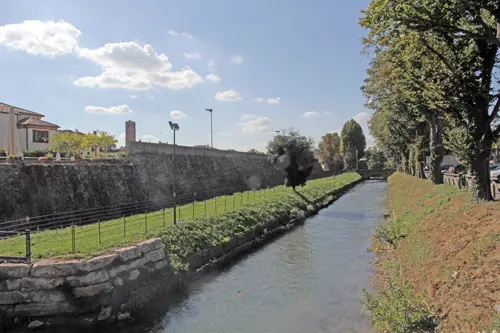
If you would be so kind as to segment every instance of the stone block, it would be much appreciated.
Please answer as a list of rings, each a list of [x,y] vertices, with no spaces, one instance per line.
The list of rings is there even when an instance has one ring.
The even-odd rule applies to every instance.
[[[77,310],[74,306],[67,302],[53,302],[49,303],[31,303],[19,304],[15,306],[14,311],[14,316],[31,316],[35,317],[42,316],[49,316],[56,315],[73,313],[77,311]]]
[[[164,248],[161,248],[145,254],[144,257],[146,263],[152,262],[156,262],[161,260],[165,258],[165,251],[162,249]]]
[[[5,264],[0,264],[0,277],[1,279],[6,278],[20,278],[24,277],[29,276],[32,265],[24,264],[19,264],[7,263]]]
[[[8,305],[22,303],[26,301],[27,297],[27,295],[23,293],[20,292],[22,291],[7,291],[5,292],[0,292],[0,305]]]
[[[137,279],[140,275],[140,271],[137,269],[133,269],[135,270],[130,271],[128,278],[129,281],[132,281]]]
[[[131,269],[135,269],[142,268],[144,267],[146,263],[146,259],[144,257],[139,259],[138,259],[130,263],[129,265]]]
[[[18,278],[20,279],[11,279],[1,280],[0,283],[0,291],[7,291],[20,290],[21,288],[21,283],[22,279]]]
[[[109,275],[112,279],[113,278],[120,274],[124,272],[130,271],[132,268],[131,269],[130,265],[122,265],[110,269],[109,271]]]
[[[161,238],[154,238],[156,239],[152,239],[141,242],[137,244],[137,247],[141,249],[141,251],[143,254],[151,252],[158,249],[162,249],[163,248]]]
[[[124,282],[122,278],[118,277],[117,277],[112,281],[114,286],[116,287],[120,287],[124,285]]]
[[[73,293],[75,297],[79,298],[86,297],[90,297],[95,296],[99,294],[108,293],[112,291],[113,287],[111,283],[110,282],[106,282],[104,283],[81,287],[77,287],[73,289]]]
[[[25,290],[48,290],[53,289],[64,284],[64,278],[35,278],[27,277],[22,279],[22,289]]]
[[[122,261],[129,261],[129,260],[137,258],[142,255],[141,249],[136,246],[132,246],[134,247],[130,247],[119,249],[117,253],[119,257],[120,257]]]
[[[71,286],[73,287],[77,287],[96,284],[107,282],[109,279],[109,275],[108,271],[104,270],[99,270],[101,271],[94,271],[82,276],[71,276],[66,278],[67,283]]]
[[[87,261],[85,267],[85,271],[89,272],[99,270],[106,267],[110,265],[118,258],[118,254],[114,253],[112,254],[108,254],[104,255],[91,259]]]
[[[26,298],[29,302],[42,303],[48,303],[66,301],[66,297],[64,293],[61,291],[55,290],[51,290],[53,291],[35,291],[26,293]]]
[[[159,261],[154,264],[154,266],[155,270],[159,270],[165,268],[168,264],[168,260],[166,259]]]
[[[46,261],[41,261],[34,264],[31,271],[31,275],[34,277],[63,277],[75,275],[84,270],[85,264],[83,261],[74,260],[70,261],[62,262],[55,262],[48,260]]]

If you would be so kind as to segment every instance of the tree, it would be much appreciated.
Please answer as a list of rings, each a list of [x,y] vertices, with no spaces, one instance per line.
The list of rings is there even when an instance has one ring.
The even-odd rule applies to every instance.
[[[383,150],[377,147],[372,147],[367,149],[365,153],[365,157],[367,160],[367,164],[369,169],[383,169],[385,168],[387,163],[387,159]]]
[[[58,151],[65,154],[72,156],[76,155],[80,151],[82,144],[83,139],[83,135],[77,133],[67,132],[58,132],[51,137],[51,144],[50,149],[53,151]]]
[[[350,169],[354,169],[356,166],[356,158],[362,158],[366,147],[366,139],[364,135],[363,131],[360,125],[353,119],[352,119],[345,123],[342,129],[340,139],[340,151],[344,159],[345,168]]]
[[[248,152],[251,153],[262,154],[262,152],[260,152],[256,149],[252,148],[251,150],[250,148]]]
[[[267,148],[268,160],[277,168],[285,172],[285,184],[295,190],[295,186],[304,186],[313,169],[313,166],[316,161],[314,157],[314,143],[313,139],[300,135],[298,131],[291,129],[290,130],[281,132],[282,134],[276,136],[268,143]]]
[[[341,158],[340,147],[340,136],[336,133],[328,133],[323,136],[319,144],[318,149],[318,153],[322,160],[326,162],[332,162],[340,158]]]
[[[500,90],[494,79],[494,72],[498,65],[497,51],[500,46],[500,7],[499,1],[487,0],[470,1],[466,0],[373,0],[361,21],[362,25],[371,29],[366,43],[383,49],[389,41],[400,38],[409,32],[415,33],[425,41],[431,41],[425,47],[436,56],[448,70],[454,84],[446,93],[454,99],[454,107],[446,110],[447,116],[452,119],[450,123],[465,130],[465,145],[468,149],[464,156],[471,176],[473,196],[478,200],[492,200],[488,166],[492,145],[500,135],[500,126],[494,122],[500,111]]]
[[[97,145],[104,151],[109,151],[117,142],[117,141],[114,136],[110,135],[106,132],[102,131],[104,132],[101,132],[96,141],[97,141]]]
[[[97,149],[96,149],[99,145],[99,136],[95,134],[90,133],[84,135],[82,143],[82,150],[92,151],[93,149],[95,156],[97,153]]]

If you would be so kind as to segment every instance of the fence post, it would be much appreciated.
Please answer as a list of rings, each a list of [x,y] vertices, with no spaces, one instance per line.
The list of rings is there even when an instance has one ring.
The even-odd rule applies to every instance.
[[[76,252],[76,227],[77,226],[73,225],[71,227],[72,244],[72,253],[75,254]]]
[[[101,223],[99,219],[98,224],[98,241],[101,246]]]
[[[147,234],[148,230],[148,226],[147,222],[148,224],[147,216],[147,212],[145,212],[145,235]]]
[[[194,194],[194,198],[192,206],[192,218],[194,222],[195,216],[195,211],[196,195],[196,191]]]
[[[124,239],[126,236],[126,218],[124,215],[123,220],[123,225]]]
[[[30,229],[26,229],[26,260],[27,262],[31,262],[31,234]]]

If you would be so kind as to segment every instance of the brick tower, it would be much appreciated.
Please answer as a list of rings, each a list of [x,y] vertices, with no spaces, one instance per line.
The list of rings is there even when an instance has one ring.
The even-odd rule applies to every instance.
[[[136,123],[133,121],[132,121],[128,120],[130,121],[126,121],[126,147],[128,143],[129,142],[135,142],[136,140]]]

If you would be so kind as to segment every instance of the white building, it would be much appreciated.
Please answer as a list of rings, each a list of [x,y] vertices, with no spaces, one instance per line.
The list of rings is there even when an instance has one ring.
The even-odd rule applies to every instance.
[[[52,135],[55,134],[59,126],[43,120],[44,115],[42,114],[16,107],[4,103],[0,103],[0,148],[5,148],[5,138],[9,116],[10,109],[13,108],[17,118],[17,128],[20,146],[21,149],[26,150],[45,150],[49,148]]]

